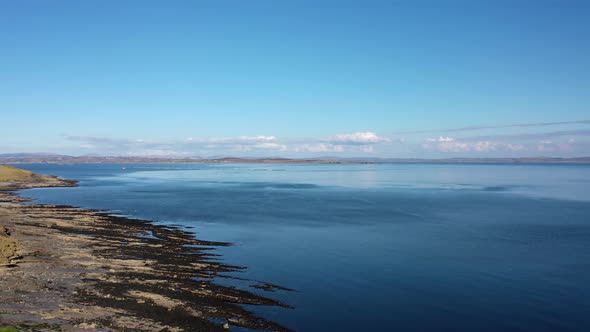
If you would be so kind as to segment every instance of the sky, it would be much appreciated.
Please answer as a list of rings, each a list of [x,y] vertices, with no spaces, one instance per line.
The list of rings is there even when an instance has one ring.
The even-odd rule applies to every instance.
[[[62,154],[173,157],[250,156],[310,157],[317,156],[415,158],[541,156],[560,157],[590,156],[590,1],[555,0],[425,1],[321,1],[290,0],[280,1],[181,1],[119,0],[59,1],[20,0],[0,2],[0,153],[43,152]]]

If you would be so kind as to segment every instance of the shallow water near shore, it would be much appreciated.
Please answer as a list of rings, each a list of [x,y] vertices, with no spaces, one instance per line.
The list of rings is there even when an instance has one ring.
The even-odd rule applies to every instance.
[[[253,281],[219,278],[219,283],[263,293],[294,307],[294,309],[247,307],[263,316],[298,331],[588,331],[590,325],[590,165],[504,165],[426,164],[340,165],[126,165],[124,170],[121,165],[18,165],[32,171],[80,181],[80,187],[25,190],[22,195],[35,198],[37,203],[61,204],[108,210],[118,214],[188,227],[201,239],[233,242],[234,246],[217,248],[223,262],[248,267],[232,276],[282,285],[295,291],[276,290],[273,294],[251,288]]]

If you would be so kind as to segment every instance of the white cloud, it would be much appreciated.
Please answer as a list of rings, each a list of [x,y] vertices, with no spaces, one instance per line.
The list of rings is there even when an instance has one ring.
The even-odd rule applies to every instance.
[[[126,153],[127,156],[136,157],[160,157],[164,158],[171,157],[186,157],[192,155],[187,152],[171,150],[159,149],[144,149],[146,150],[131,151]]]
[[[426,138],[425,140],[428,142],[450,142],[455,141],[455,139],[450,137],[445,137],[441,136],[438,138]]]
[[[276,137],[274,136],[269,136],[260,135],[256,136],[240,136],[239,138],[240,140],[249,141],[271,141],[276,139]]]
[[[573,151],[576,143],[575,139],[571,139],[566,142],[555,142],[547,140],[539,142],[536,147],[536,150],[540,152],[568,152]]]
[[[427,157],[431,151],[433,155],[442,153],[484,156],[525,155],[538,155],[540,151],[544,155],[587,155],[590,150],[590,142],[577,137],[537,136],[527,136],[525,140],[518,137],[469,137],[457,138],[445,136],[431,137],[406,141],[402,139],[384,138],[372,132],[357,132],[348,134],[341,134],[322,139],[286,139],[271,135],[253,135],[229,137],[210,137],[198,138],[192,137],[165,140],[146,137],[142,138],[116,138],[85,136],[70,136],[65,138],[75,143],[70,148],[85,154],[124,155],[165,157],[166,156],[207,156],[223,154],[258,156],[280,155],[285,157],[314,155],[361,156],[371,154],[382,156],[398,156],[404,153]]]
[[[443,142],[438,144],[434,145],[435,149],[438,149],[439,151],[448,152],[463,152],[472,150],[470,145],[466,143],[454,142]]]
[[[350,152],[373,153],[378,152],[373,145],[343,145],[327,143],[313,143],[311,144],[302,144],[289,147],[284,151],[289,151],[301,153],[320,153],[343,152]]]
[[[325,143],[319,143],[315,144],[304,144],[293,147],[292,150],[295,152],[310,152],[314,153],[321,152],[343,152],[344,150],[344,146]]]
[[[197,138],[189,137],[183,141],[187,143],[198,144],[204,143],[217,144],[256,144],[260,142],[268,142],[275,141],[277,137],[273,136],[258,135],[256,136],[246,136],[219,138]]]
[[[567,125],[586,124],[590,124],[590,120],[581,120],[577,121],[571,121],[551,122],[521,123],[517,124],[499,125],[493,125],[475,126],[456,128],[447,129],[429,130],[422,130],[400,131],[396,132],[396,134],[413,134],[430,133],[453,132],[477,131],[494,129],[505,128],[519,128],[535,127],[556,126]]]
[[[524,151],[528,149],[523,145],[519,144],[518,144],[506,144],[505,146],[508,150],[513,151]]]
[[[437,139],[426,139],[426,143],[422,145],[424,149],[433,150],[437,150],[443,152],[480,152],[503,151],[522,151],[527,150],[525,146],[518,144],[513,144],[498,142],[487,141],[465,142],[460,142],[448,137],[440,137]]]
[[[130,139],[110,138],[86,136],[71,136],[65,137],[69,140],[79,142],[78,147],[85,149],[92,149],[105,151],[116,154],[120,153],[137,156],[178,156],[195,154],[197,150],[207,153],[208,150],[217,152],[228,151],[250,151],[259,150],[263,151],[268,150],[287,151],[287,146],[278,142],[276,136],[264,135],[253,136],[198,138],[190,137],[179,140],[168,140]]]
[[[249,145],[239,145],[235,146],[234,150],[241,151],[249,151],[257,149],[269,150],[286,151],[288,150],[287,146],[282,144],[277,143],[263,142],[264,143],[260,143]]]
[[[356,145],[364,145],[380,143],[385,142],[390,142],[391,139],[380,137],[374,132],[355,132],[357,133],[345,134],[339,134],[334,136],[329,139],[329,142],[337,144]]]
[[[266,149],[274,149],[278,150],[283,151],[287,150],[287,146],[282,144],[274,143],[259,143],[254,145],[255,148]]]
[[[362,146],[358,149],[361,151],[367,153],[372,153],[376,152],[374,147],[372,146]]]

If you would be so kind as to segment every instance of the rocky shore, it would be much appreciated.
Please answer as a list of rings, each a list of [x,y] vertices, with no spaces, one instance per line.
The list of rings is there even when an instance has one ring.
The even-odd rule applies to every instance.
[[[191,232],[171,226],[156,225],[148,221],[112,216],[101,212],[65,206],[25,204],[26,199],[16,195],[15,190],[31,188],[75,185],[75,183],[49,176],[34,175],[24,181],[0,182],[0,298],[0,327],[13,326],[23,331],[226,331],[234,326],[258,330],[290,331],[285,327],[256,316],[239,304],[278,306],[285,305],[256,293],[216,284],[214,280],[228,272],[241,270],[241,267],[226,265],[216,259],[215,247],[229,244],[196,240]],[[255,283],[252,287],[259,290],[286,289],[273,285]]]

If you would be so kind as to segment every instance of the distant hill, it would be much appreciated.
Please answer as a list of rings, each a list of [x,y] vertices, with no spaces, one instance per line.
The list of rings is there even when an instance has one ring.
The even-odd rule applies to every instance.
[[[262,163],[283,164],[287,163],[298,164],[306,163],[307,164],[330,163],[351,163],[347,161],[329,161],[313,159],[266,158],[249,158],[231,157],[196,159],[195,157],[189,158],[166,158],[144,157],[97,156],[75,156],[44,154],[0,154],[0,163],[9,164],[49,163],[56,164],[69,164],[102,163],[106,164],[119,163],[164,163],[168,164],[173,163]]]
[[[0,158],[41,158],[39,157],[46,158],[65,158],[70,157],[71,159],[71,156],[62,155],[49,153],[13,153],[9,154],[0,154]]]
[[[434,159],[404,158],[342,158],[330,156],[316,158],[294,159],[277,157],[267,158],[248,158],[224,156],[209,158],[165,158],[143,157],[99,156],[73,156],[42,153],[27,154],[23,153],[15,153],[11,154],[0,154],[0,163],[11,164],[44,163],[62,164],[107,163],[163,163],[167,164],[174,163],[227,163],[231,164],[250,163],[283,164],[355,164],[378,163],[531,163],[554,164],[590,164],[590,157],[564,158],[536,157],[506,158],[456,158]]]
[[[31,163],[55,161],[60,161],[73,159],[77,157],[56,154],[46,153],[13,153],[11,154],[0,154],[0,162],[9,163],[17,163],[21,162],[26,163]]]
[[[585,164],[590,163],[590,157],[562,158],[540,157],[517,157],[515,158],[455,158],[433,159],[395,158],[372,160],[373,162],[390,163],[516,163],[521,163],[560,164]]]

